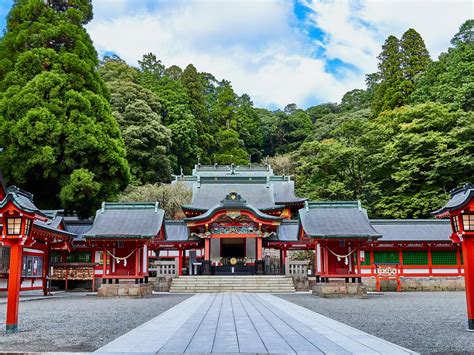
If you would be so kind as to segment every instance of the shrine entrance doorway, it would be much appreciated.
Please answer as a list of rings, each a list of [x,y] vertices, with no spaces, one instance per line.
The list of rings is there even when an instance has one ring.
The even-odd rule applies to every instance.
[[[241,258],[246,257],[246,247],[245,238],[221,238],[221,257],[226,258],[230,257]]]

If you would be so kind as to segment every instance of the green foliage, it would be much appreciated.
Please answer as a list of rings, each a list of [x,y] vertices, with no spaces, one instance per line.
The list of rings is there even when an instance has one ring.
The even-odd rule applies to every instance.
[[[35,194],[35,201],[42,207],[56,207],[60,199],[66,209],[80,208],[81,215],[91,214],[95,205],[89,201],[91,190],[97,201],[115,196],[129,182],[129,169],[125,156],[124,144],[117,123],[110,111],[108,90],[96,70],[98,63],[97,54],[87,33],[82,26],[92,18],[92,9],[89,0],[78,0],[66,2],[50,0],[47,4],[39,0],[20,0],[15,2],[8,16],[7,30],[0,43],[0,144],[5,150],[0,159],[8,181],[19,185]]]
[[[474,43],[473,38],[474,24],[474,20],[467,20],[460,28],[460,30],[452,39],[453,48],[449,48],[447,53],[442,53],[437,61],[432,62],[428,67],[425,73],[419,77],[416,83],[416,88],[411,98],[414,103],[419,103],[431,101],[438,102],[451,105],[455,109],[462,109],[466,111],[472,111],[474,108]]]
[[[247,153],[244,148],[244,143],[239,137],[238,133],[231,129],[220,129],[216,136],[216,140],[218,143],[218,152],[214,154],[214,159],[216,163],[221,164],[245,164],[249,163],[249,157]]]
[[[394,36],[389,36],[382,47],[382,51],[377,58],[379,59],[378,68],[378,78],[380,81],[375,88],[374,97],[372,101],[372,109],[375,114],[401,106],[403,103],[403,94],[400,89],[403,78],[402,65],[402,57],[400,51],[400,44],[398,39]]]
[[[111,80],[107,82],[111,95],[111,103],[114,115],[121,128],[122,135],[125,141],[127,152],[127,157],[134,179],[139,182],[144,183],[162,182],[170,180],[171,168],[170,161],[167,155],[171,144],[171,131],[162,125],[160,114],[161,106],[155,94],[149,90],[134,82],[138,77],[138,71],[130,67],[119,58],[107,58],[103,61],[99,71],[103,77]]]
[[[380,115],[372,124],[371,139],[383,142],[374,157],[377,163],[374,167],[374,176],[383,191],[383,195],[373,207],[378,215],[401,218],[426,216],[442,204],[445,198],[445,193],[464,182],[474,175],[473,161],[474,145],[472,138],[474,133],[474,116],[472,112],[450,111],[448,106],[438,104],[423,104],[411,107],[407,106]]]
[[[410,29],[404,33],[400,41],[400,48],[402,60],[401,66],[403,73],[403,77],[402,88],[404,99],[403,103],[406,104],[409,97],[415,88],[415,78],[424,72],[431,61],[428,50],[426,48],[423,40],[419,34],[414,29]]]
[[[419,34],[414,29],[410,29],[403,34],[400,42],[395,36],[389,36],[382,47],[382,51],[379,56],[378,73],[368,76],[368,87],[369,96],[373,90],[372,108],[375,115],[385,110],[390,110],[408,103],[410,96],[415,89],[415,79],[424,72],[431,61],[423,40]]]
[[[261,109],[257,111],[262,122],[264,135],[264,141],[265,153],[272,156],[276,154],[283,154],[294,151],[307,139],[312,135],[313,127],[309,114],[304,110],[298,109],[294,106],[287,107],[286,112],[281,111],[269,112],[271,111]]]
[[[370,186],[371,186],[370,167],[372,162],[371,155],[373,147],[364,139],[363,135],[368,125],[367,111],[359,111],[339,119],[340,123],[326,133],[326,137],[322,139],[304,143],[297,152],[297,176],[300,195],[317,200],[355,200],[359,199],[368,202]]]
[[[360,200],[368,207],[374,216],[394,218],[415,218],[426,217],[444,201],[446,192],[459,185],[474,174],[473,158],[474,146],[472,139],[474,132],[474,117],[472,112],[450,111],[449,107],[441,104],[424,104],[411,107],[407,106],[383,113],[370,121],[367,111],[357,111],[338,118],[339,122],[334,125],[329,124],[320,140],[304,143],[297,153],[297,174],[300,195],[315,199],[324,199]]]
[[[102,185],[96,181],[94,174],[86,169],[75,169],[67,181],[62,187],[60,194],[60,199],[63,205],[69,206],[78,213],[79,217],[85,218],[90,216],[90,212],[94,210],[101,202],[99,198],[99,193]]]
[[[181,208],[182,205],[190,204],[192,199],[192,190],[185,184],[180,182],[176,182],[171,184],[148,184],[141,186],[136,186],[130,185],[119,197],[119,202],[134,202],[138,201],[143,202],[154,202],[159,201],[161,209],[164,209],[165,213],[165,218],[170,219],[181,219],[185,217]]]

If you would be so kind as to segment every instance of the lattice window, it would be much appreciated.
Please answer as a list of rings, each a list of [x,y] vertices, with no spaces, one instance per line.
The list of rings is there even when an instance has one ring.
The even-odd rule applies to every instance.
[[[400,263],[399,256],[399,252],[397,251],[374,251],[374,263],[377,264],[382,264],[387,263],[396,264]]]
[[[428,265],[428,255],[427,251],[404,251],[403,254],[403,264],[406,265]]]
[[[462,215],[463,223],[463,227],[465,231],[474,231],[474,214],[464,214]]]
[[[67,255],[66,260],[68,262],[72,263],[76,262],[81,263],[87,263],[91,262],[92,258],[91,257],[91,253],[89,252],[75,252]]]
[[[0,272],[5,273],[8,271],[9,267],[10,252],[10,248],[8,247],[0,247]]]
[[[456,251],[433,251],[431,252],[432,256],[432,264],[435,265],[457,265],[457,258]]]
[[[52,264],[56,263],[60,263],[61,261],[61,253],[53,251],[51,254],[51,262]]]

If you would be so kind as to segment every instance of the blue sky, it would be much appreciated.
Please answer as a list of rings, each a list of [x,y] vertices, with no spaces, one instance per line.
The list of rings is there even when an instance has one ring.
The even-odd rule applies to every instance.
[[[271,108],[283,107],[290,102],[304,108],[322,102],[337,102],[347,90],[364,87],[364,74],[376,71],[376,57],[385,38],[391,34],[399,37],[409,28],[414,28],[422,35],[431,54],[434,59],[449,46],[449,41],[460,25],[474,13],[472,1],[456,0],[417,1],[397,0],[346,0],[228,0],[93,0],[94,18],[86,27],[99,53],[114,52],[134,66],[144,53],[153,52],[168,66],[175,64],[183,67],[192,62],[199,70],[212,73],[219,79],[229,79],[239,94],[248,93],[256,105]],[[0,0],[0,27],[5,28],[5,18],[13,0]]]

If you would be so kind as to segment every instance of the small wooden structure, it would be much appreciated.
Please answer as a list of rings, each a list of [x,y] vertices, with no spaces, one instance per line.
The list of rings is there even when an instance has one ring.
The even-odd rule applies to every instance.
[[[386,280],[395,280],[397,284],[397,291],[401,293],[401,285],[399,269],[399,265],[395,264],[390,265],[382,264],[376,264],[375,267],[376,289],[379,293],[381,290],[381,281]]]

